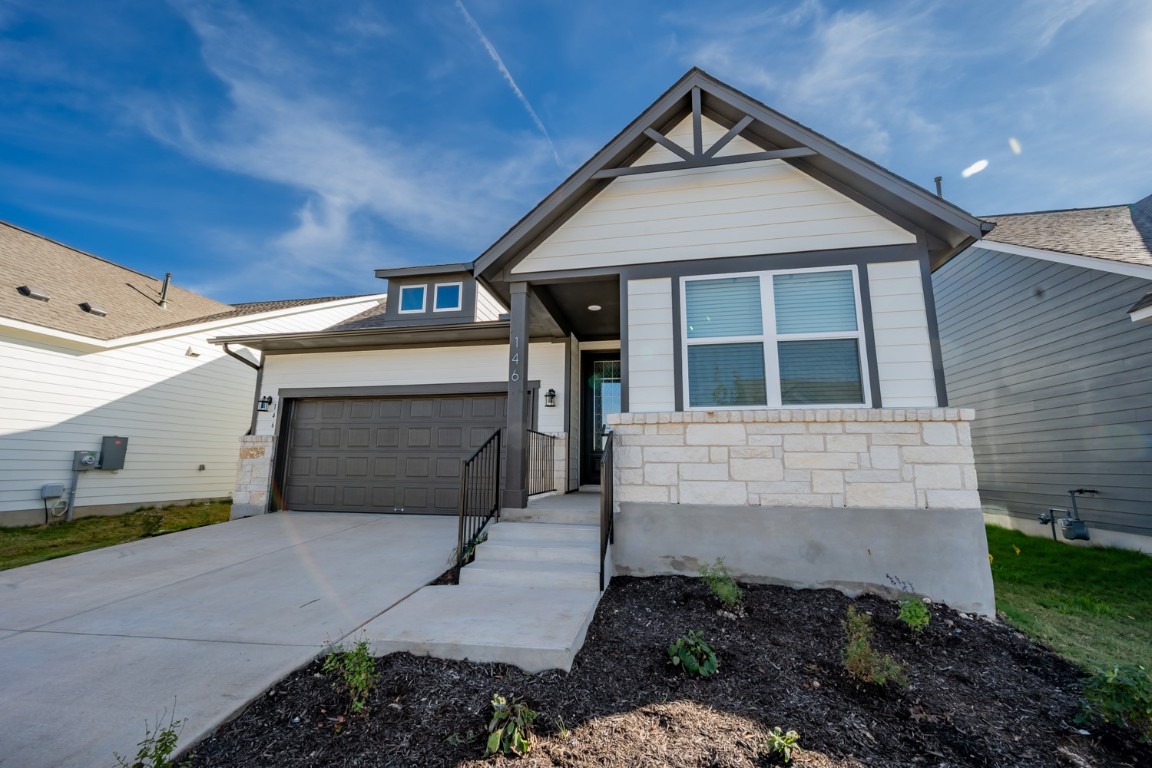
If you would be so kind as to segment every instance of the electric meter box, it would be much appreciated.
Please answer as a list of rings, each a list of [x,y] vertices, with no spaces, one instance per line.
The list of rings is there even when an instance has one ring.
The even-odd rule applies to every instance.
[[[87,471],[96,468],[98,460],[98,455],[96,451],[74,451],[73,471]]]
[[[125,459],[128,443],[128,438],[119,436],[106,436],[102,438],[101,457],[99,468],[103,470],[120,470],[124,468]]]

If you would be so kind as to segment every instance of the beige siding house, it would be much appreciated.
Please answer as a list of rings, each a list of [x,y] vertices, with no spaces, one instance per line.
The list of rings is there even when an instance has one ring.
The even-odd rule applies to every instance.
[[[507,516],[540,506],[540,492],[601,494],[601,557],[609,574],[696,573],[701,564],[722,556],[736,574],[749,580],[844,589],[885,589],[893,578],[966,610],[993,613],[993,596],[970,440],[971,411],[948,407],[930,283],[930,269],[981,238],[984,223],[694,68],[472,263],[377,271],[390,285],[386,309],[321,332],[218,337],[264,351],[266,368],[259,395],[274,400],[243,447],[246,479],[237,492],[236,514],[258,514],[279,509],[456,514],[462,505],[461,463],[499,432],[504,453],[498,505]],[[494,319],[488,299],[502,304]]]
[[[236,445],[251,426],[259,353],[234,347],[228,349],[252,363],[246,365],[207,340],[222,333],[278,333],[321,329],[377,306],[383,295],[226,305],[169,284],[162,300],[163,282],[6,224],[0,224],[0,274],[5,284],[0,299],[0,525],[27,525],[53,518],[124,511],[147,505],[229,497],[237,477]],[[72,471],[75,451],[100,451],[104,436],[126,437],[128,448],[123,469]],[[44,485],[60,487],[50,498],[41,498]]]

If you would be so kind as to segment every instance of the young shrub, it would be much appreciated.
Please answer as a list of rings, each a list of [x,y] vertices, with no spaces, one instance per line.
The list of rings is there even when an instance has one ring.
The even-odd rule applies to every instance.
[[[908,593],[900,597],[898,601],[899,608],[898,619],[912,631],[914,635],[918,636],[926,629],[930,622],[930,613],[924,601]]]
[[[781,727],[777,726],[766,733],[766,749],[770,757],[780,755],[785,763],[790,762],[793,750],[798,749],[799,734],[793,729],[783,733]]]
[[[714,596],[720,600],[727,610],[738,615],[743,615],[743,594],[741,589],[725,566],[722,558],[717,558],[712,565],[704,565],[700,571],[700,575]]]
[[[883,685],[890,681],[906,688],[907,682],[902,666],[889,655],[877,652],[871,644],[874,631],[869,617],[850,605],[844,625],[847,636],[847,641],[842,658],[843,667],[851,677],[860,681]]]
[[[1113,665],[1106,668],[1097,668],[1084,684],[1083,712],[1076,718],[1082,723],[1097,720],[1132,729],[1139,733],[1144,741],[1152,742],[1152,679],[1143,665]]]
[[[171,758],[186,720],[174,721],[174,713],[169,719],[168,725],[162,728],[159,727],[161,718],[157,718],[157,731],[153,732],[147,722],[145,722],[145,737],[138,744],[138,751],[135,759],[131,761],[118,753],[113,753],[118,768],[177,768]]]
[[[507,755],[524,756],[530,751],[534,737],[531,726],[540,714],[521,702],[517,702],[513,696],[505,697],[499,694],[494,694],[491,701],[493,714],[488,727],[489,735],[484,756],[500,753]]]
[[[718,666],[718,659],[713,648],[704,640],[701,632],[689,630],[686,634],[678,638],[668,646],[667,653],[671,664],[680,668],[690,675],[696,675],[702,678],[708,677],[717,672]]]
[[[339,647],[333,648],[325,660],[322,668],[324,672],[337,674],[350,698],[351,712],[358,713],[364,709],[369,694],[376,685],[379,676],[375,658],[371,655],[368,642],[362,639],[350,650]]]

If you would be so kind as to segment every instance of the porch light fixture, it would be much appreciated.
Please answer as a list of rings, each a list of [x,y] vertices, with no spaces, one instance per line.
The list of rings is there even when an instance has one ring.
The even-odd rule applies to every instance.
[[[551,388],[545,393],[545,406],[550,408],[556,406],[556,400],[557,394],[555,389]]]
[[[588,306],[588,310],[593,312],[597,312],[601,310],[602,309],[601,305],[595,304],[593,304]]]
[[[258,406],[257,410],[260,412],[267,412],[273,402],[272,396],[266,395],[258,401]]]

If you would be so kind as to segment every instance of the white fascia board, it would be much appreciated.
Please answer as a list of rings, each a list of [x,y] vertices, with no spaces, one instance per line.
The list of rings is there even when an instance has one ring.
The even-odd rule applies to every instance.
[[[113,349],[168,338],[192,334],[318,310],[374,301],[378,302],[385,299],[386,293],[380,293],[326,302],[302,305],[260,313],[226,318],[208,322],[186,325],[107,340],[101,340],[7,318],[0,318],[0,328],[7,328],[28,334],[50,337],[54,339],[67,342],[71,345],[92,350]]]
[[[1111,273],[1152,280],[1152,266],[1122,262],[1106,259],[1003,243],[993,240],[983,239],[969,247],[996,251]]]
[[[1133,312],[1129,312],[1130,319],[1134,322],[1148,321],[1152,319],[1152,306],[1150,306]]]

